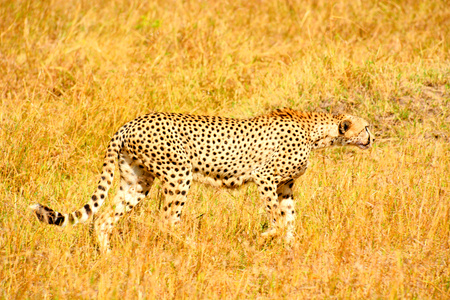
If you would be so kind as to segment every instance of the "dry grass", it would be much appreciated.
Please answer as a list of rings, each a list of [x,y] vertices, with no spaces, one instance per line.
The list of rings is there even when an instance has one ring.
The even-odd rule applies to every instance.
[[[450,8],[446,1],[207,1],[98,1],[0,1],[0,298],[100,298],[104,299],[233,298],[436,298],[450,298],[450,214],[449,210],[450,128]],[[344,111],[370,119],[379,135],[375,147],[368,152],[336,148],[314,153],[309,171],[296,183],[297,213],[297,243],[289,250],[277,241],[264,243],[259,236],[267,222],[254,185],[231,191],[196,185],[192,188],[183,226],[178,234],[168,237],[158,228],[159,182],[152,189],[150,198],[120,223],[114,235],[112,255],[100,256],[87,224],[64,230],[39,224],[26,208],[37,201],[66,212],[84,205],[94,188],[107,140],[121,124],[148,111],[172,111],[248,118],[284,106],[302,110]]]

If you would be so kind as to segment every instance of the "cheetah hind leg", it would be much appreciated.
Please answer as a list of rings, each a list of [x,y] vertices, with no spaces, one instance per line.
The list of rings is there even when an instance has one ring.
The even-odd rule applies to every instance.
[[[120,174],[121,174],[120,188],[113,201],[113,207],[103,212],[95,222],[95,227],[100,249],[102,253],[106,253],[110,252],[110,235],[114,226],[126,213],[130,211],[143,199],[147,196],[154,180],[154,177],[147,172],[142,164],[138,161],[134,161],[126,154],[121,154],[119,161]]]

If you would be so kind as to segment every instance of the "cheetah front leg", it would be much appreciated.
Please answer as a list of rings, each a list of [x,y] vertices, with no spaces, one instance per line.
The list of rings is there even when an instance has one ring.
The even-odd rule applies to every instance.
[[[280,224],[286,229],[285,238],[286,243],[290,244],[293,240],[294,236],[295,220],[295,214],[293,196],[293,192],[292,188],[294,183],[294,179],[292,179],[278,185],[277,190],[278,200],[280,204]]]
[[[190,165],[185,165],[184,167],[185,171],[178,173],[174,170],[169,171],[172,173],[165,178],[162,189],[164,194],[163,221],[166,228],[170,228],[180,223],[182,211],[186,203],[187,199],[187,194],[189,190],[192,183],[192,174]]]
[[[278,233],[279,227],[279,223],[281,215],[280,210],[280,206],[276,192],[276,185],[272,182],[267,180],[267,181],[261,179],[256,181],[261,198],[264,202],[269,221],[269,229],[262,234],[263,237],[270,237],[274,236]],[[261,178],[268,178],[262,175]]]

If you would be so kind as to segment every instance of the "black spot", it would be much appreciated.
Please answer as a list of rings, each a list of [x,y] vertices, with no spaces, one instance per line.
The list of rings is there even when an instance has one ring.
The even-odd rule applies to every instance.
[[[60,225],[64,222],[65,218],[63,215],[59,214],[58,218],[55,220],[54,224],[59,226]]]
[[[88,216],[90,216],[92,213],[92,211],[89,205],[90,204],[86,204],[84,207],[85,210]]]

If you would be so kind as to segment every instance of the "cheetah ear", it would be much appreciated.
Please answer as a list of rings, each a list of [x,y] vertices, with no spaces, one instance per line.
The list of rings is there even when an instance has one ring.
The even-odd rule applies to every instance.
[[[352,124],[350,120],[346,120],[342,121],[339,125],[339,134],[344,135],[342,134],[346,134],[344,133],[347,132],[351,125]]]

